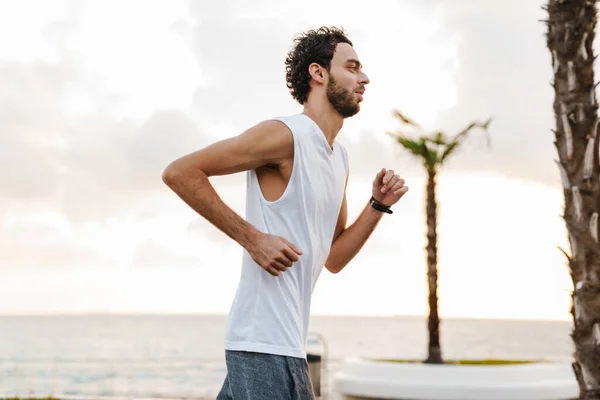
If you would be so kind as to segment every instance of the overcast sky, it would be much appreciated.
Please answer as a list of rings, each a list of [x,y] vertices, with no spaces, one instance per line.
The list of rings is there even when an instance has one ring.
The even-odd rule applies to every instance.
[[[214,141],[235,135],[265,118],[302,112],[285,87],[284,59],[296,33],[326,24],[345,27],[371,80],[360,113],[346,122],[338,139],[349,149],[351,174],[348,192],[351,223],[370,197],[370,182],[381,167],[392,168],[405,177],[411,190],[382,222],[360,255],[338,276],[324,271],[314,295],[314,314],[424,314],[426,310],[423,170],[385,134],[399,127],[391,114],[397,108],[429,129],[455,133],[471,121],[494,118],[490,131],[492,146],[489,150],[482,135],[476,134],[439,176],[440,228],[440,291],[442,316],[568,319],[570,281],[564,258],[556,247],[566,243],[561,211],[562,193],[554,161],[551,66],[545,43],[541,2],[509,0],[501,2],[416,0],[364,2],[354,1],[253,1],[229,0],[217,2],[155,1],[39,1],[0,2],[0,313],[161,312],[228,312],[239,277],[241,254],[240,247],[192,212],[161,183],[161,172],[171,160]],[[212,180],[225,201],[243,216],[244,174]]]

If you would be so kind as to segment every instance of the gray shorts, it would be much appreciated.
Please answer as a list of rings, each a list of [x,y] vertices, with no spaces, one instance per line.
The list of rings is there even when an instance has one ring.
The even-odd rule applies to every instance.
[[[307,359],[260,353],[229,350],[225,351],[227,372],[223,386],[216,400],[315,400],[312,384],[309,375]]]

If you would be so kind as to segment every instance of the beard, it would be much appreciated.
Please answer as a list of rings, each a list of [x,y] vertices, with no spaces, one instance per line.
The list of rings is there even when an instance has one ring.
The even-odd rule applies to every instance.
[[[338,85],[333,76],[330,77],[326,91],[327,98],[333,107],[342,117],[347,118],[354,116],[360,109],[359,103],[353,99],[353,93]]]

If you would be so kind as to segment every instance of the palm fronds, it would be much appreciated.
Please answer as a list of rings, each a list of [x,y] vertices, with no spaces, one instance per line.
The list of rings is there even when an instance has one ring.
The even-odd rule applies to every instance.
[[[488,145],[490,147],[490,141],[488,128],[492,120],[491,118],[484,122],[480,122],[476,121],[472,122],[462,130],[451,138],[442,131],[437,131],[431,134],[423,133],[420,126],[412,120],[397,110],[393,110],[393,115],[399,119],[402,124],[419,129],[419,135],[412,139],[405,131],[388,132],[402,147],[421,160],[428,171],[435,171],[457,150],[473,129],[478,128],[485,132]]]

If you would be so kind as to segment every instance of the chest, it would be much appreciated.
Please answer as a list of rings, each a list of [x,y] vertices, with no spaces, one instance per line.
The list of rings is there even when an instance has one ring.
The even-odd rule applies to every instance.
[[[343,199],[347,173],[345,163],[341,156],[333,155],[329,155],[326,157],[317,157],[306,160],[305,169],[302,181],[305,202],[307,210],[320,218],[325,218],[332,217],[337,221],[337,213]]]

